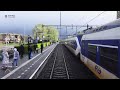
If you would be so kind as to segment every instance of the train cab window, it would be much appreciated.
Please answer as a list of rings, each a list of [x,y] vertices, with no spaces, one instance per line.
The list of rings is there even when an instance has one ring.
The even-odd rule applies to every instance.
[[[77,44],[75,40],[71,42],[72,47],[75,49],[77,48]]]
[[[103,30],[106,30],[107,28],[107,26],[105,26],[104,25]]]
[[[68,42],[68,45],[74,49],[78,48],[77,47],[77,44],[75,40],[72,40]]]
[[[84,56],[85,52],[84,54],[85,50],[84,51],[85,47],[84,44],[85,46],[84,41],[81,41],[81,52]]]
[[[108,70],[109,71],[115,74],[117,74],[117,67],[118,63],[117,65],[118,61],[118,49],[116,48],[102,47],[100,47],[100,62],[101,66]]]
[[[82,47],[84,50],[84,42],[82,42]]]
[[[96,49],[97,47],[92,45],[88,45],[88,58],[94,62],[96,62]]]
[[[105,26],[101,26],[100,30],[98,31],[103,31],[104,27]]]

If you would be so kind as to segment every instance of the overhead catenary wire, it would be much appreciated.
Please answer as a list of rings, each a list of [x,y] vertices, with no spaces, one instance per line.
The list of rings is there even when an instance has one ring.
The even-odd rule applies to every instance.
[[[99,14],[87,22],[83,25],[83,26],[87,24],[95,19],[104,13],[108,11],[103,11],[103,12]],[[83,27],[81,25],[81,27],[79,29]]]

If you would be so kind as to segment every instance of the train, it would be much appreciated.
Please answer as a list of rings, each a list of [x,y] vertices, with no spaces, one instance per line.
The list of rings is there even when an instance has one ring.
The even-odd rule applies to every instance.
[[[64,40],[64,43],[67,48],[75,55],[79,57],[82,62],[92,71],[97,78],[102,79],[119,79],[120,77],[120,19],[118,19],[111,22],[101,26],[97,28],[92,29],[85,32],[84,34],[78,35],[74,37]]]

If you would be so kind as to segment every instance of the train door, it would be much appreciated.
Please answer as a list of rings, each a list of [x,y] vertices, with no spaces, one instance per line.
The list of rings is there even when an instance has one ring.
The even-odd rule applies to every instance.
[[[79,49],[78,48],[80,57],[81,59],[81,51],[82,53],[81,49],[82,45],[82,41],[81,38],[82,40],[82,35],[77,35],[77,40],[76,38],[77,45]]]
[[[81,43],[81,50],[80,57],[83,62],[84,62],[85,49],[84,40],[82,40]]]

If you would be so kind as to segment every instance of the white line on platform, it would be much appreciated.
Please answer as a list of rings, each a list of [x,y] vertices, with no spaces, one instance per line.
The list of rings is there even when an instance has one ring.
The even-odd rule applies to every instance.
[[[38,60],[43,56],[39,57],[40,58],[36,61],[40,61]],[[34,62],[35,63],[30,66],[31,67],[36,63]],[[24,73],[28,71],[26,70],[25,70]],[[29,67],[29,69],[30,69],[30,68]]]
[[[25,72],[29,71],[27,70],[23,71]]]
[[[21,76],[16,77],[19,78],[21,78]]]
[[[25,73],[20,74],[23,75]]]
[[[31,59],[27,61],[21,65],[20,66],[9,73],[1,78],[1,79],[5,79],[14,73],[22,67],[24,66],[33,60],[41,54],[41,53],[37,55]],[[52,46],[43,51],[44,52],[51,48]]]
[[[48,57],[52,52],[57,45],[51,50],[51,51],[48,55],[42,62],[32,75],[31,75],[29,79],[32,79],[33,77],[39,69],[44,62],[45,62]]]
[[[28,68],[30,69],[34,64],[33,64]],[[42,57],[43,56],[39,57],[39,59],[37,61]],[[25,70],[24,73],[28,71],[26,70]]]

